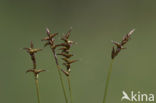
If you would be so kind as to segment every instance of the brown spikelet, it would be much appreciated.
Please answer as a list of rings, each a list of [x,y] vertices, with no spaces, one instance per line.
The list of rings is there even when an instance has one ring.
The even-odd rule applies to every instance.
[[[113,59],[117,56],[122,49],[127,49],[124,47],[123,46],[129,41],[130,37],[135,30],[136,29],[134,29],[130,31],[127,35],[123,36],[123,38],[121,42],[119,43],[115,41],[112,41],[112,42],[116,47],[115,49],[113,45],[111,56],[112,60]]]
[[[36,67],[36,62],[35,53],[38,53],[36,52],[43,50],[41,49],[35,49],[33,44],[31,41],[30,46],[30,48],[25,48],[23,49],[27,51],[27,54],[28,52],[31,57],[31,59],[33,63],[33,69],[27,70],[26,73],[29,72],[33,72],[36,78],[37,76],[40,72],[44,72],[46,70],[37,70]]]
[[[56,46],[54,42],[55,41],[54,37],[59,34],[57,33],[50,33],[50,31],[47,27],[46,32],[48,36],[48,37],[43,38],[41,41],[47,41],[44,46],[45,47],[49,45],[53,50],[54,48],[55,50]]]
[[[60,47],[58,46],[62,47],[58,50],[61,50],[61,53],[56,54],[59,55],[63,56],[62,60],[64,61],[63,65],[66,67],[66,71],[62,69],[62,72],[67,76],[71,75],[70,74],[71,69],[70,71],[71,64],[76,62],[78,60],[73,60],[69,59],[74,55],[70,53],[70,49],[72,45],[72,44],[76,43],[70,40],[69,39],[69,38],[71,34],[72,29],[70,27],[70,30],[64,35],[65,36],[60,39],[63,40],[63,43],[58,44],[57,46]]]
[[[31,72],[32,72],[36,75],[37,75],[42,72],[47,71],[45,70],[41,70],[33,69],[29,69],[31,70],[27,70],[26,73]]]
[[[56,55],[61,55],[67,58],[69,58],[73,56],[73,54],[69,54],[65,53],[61,52],[63,53],[59,53]]]
[[[71,34],[72,28],[70,28],[66,34],[65,34],[63,38],[62,36],[62,41],[63,39],[66,43],[67,42]]]

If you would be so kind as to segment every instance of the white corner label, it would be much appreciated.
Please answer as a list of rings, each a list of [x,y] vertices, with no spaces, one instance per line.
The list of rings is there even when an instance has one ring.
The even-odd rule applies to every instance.
[[[154,94],[150,93],[151,94],[141,93],[140,91],[136,92],[132,91],[128,94],[126,91],[122,91],[122,94],[121,101],[136,101],[134,102],[138,101],[139,103],[140,101],[144,102],[142,101],[147,102],[153,102],[154,100]]]

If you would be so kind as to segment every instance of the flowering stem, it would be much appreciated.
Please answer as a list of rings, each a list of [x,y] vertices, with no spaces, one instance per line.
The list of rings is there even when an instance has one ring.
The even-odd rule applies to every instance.
[[[63,91],[66,103],[68,103],[68,98],[67,97],[65,88],[62,76],[61,72],[61,68],[60,68],[56,54],[54,49],[52,49],[52,50],[55,60],[58,72],[61,83],[61,84]]]
[[[70,80],[70,77],[69,76],[67,77],[69,89],[70,95],[70,99],[71,103],[72,103],[72,92]]]
[[[106,103],[106,100],[108,88],[111,75],[112,71],[112,66],[114,59],[112,59],[110,63],[110,65],[107,76],[106,81],[104,92],[103,103]]]
[[[62,75],[60,69],[59,65],[58,67],[57,65],[58,69],[58,73],[60,78],[61,84],[63,91],[66,103],[68,103],[68,101],[65,88],[63,81]]]
[[[35,78],[36,89],[37,95],[38,103],[40,103],[40,98],[39,89],[39,85],[37,75]]]

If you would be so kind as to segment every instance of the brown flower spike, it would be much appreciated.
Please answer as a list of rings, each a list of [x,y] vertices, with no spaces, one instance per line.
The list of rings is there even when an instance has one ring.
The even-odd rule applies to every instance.
[[[58,50],[61,50],[61,53],[56,54],[59,55],[63,56],[62,60],[64,61],[63,65],[66,67],[66,71],[62,69],[62,72],[67,76],[71,75],[70,74],[71,69],[70,68],[72,63],[74,63],[78,60],[70,60],[70,58],[74,55],[70,53],[70,49],[73,43],[74,44],[76,43],[70,40],[69,39],[69,38],[71,34],[72,28],[70,28],[70,30],[64,35],[65,36],[60,39],[63,40],[63,43],[57,45],[57,46],[61,46],[62,47]]]
[[[54,57],[56,64],[58,72],[59,77],[61,82],[61,84],[63,91],[66,103],[68,103],[68,99],[66,93],[65,87],[63,82],[62,73],[61,75],[61,70],[58,60],[56,53],[56,47],[60,46],[55,44],[55,40],[54,37],[59,33],[51,33],[47,27],[46,32],[48,36],[49,37],[44,37],[46,38],[42,39],[42,41],[46,41],[45,45],[43,46],[50,46],[50,47],[52,51],[52,53]]]
[[[48,37],[43,38],[42,41],[47,41],[44,46],[46,47],[46,46],[50,45],[51,48],[54,49],[56,48],[56,45],[54,43],[55,40],[54,37],[59,34],[57,33],[50,33],[49,29],[47,28],[46,30]]]
[[[30,48],[24,48],[24,50],[25,50],[30,54],[32,62],[33,62],[33,69],[28,70],[25,72],[33,72],[35,77],[37,77],[40,72],[44,72],[46,70],[37,70],[36,67],[36,62],[35,53],[36,53],[42,50],[43,49],[35,49],[33,44],[31,41]]]
[[[112,41],[112,43],[116,45],[116,49],[113,45],[112,49],[112,53],[111,56],[113,60],[119,53],[122,49],[125,49],[123,46],[129,41],[130,37],[135,30],[136,29],[132,29],[127,35],[125,35],[120,43],[118,42]]]

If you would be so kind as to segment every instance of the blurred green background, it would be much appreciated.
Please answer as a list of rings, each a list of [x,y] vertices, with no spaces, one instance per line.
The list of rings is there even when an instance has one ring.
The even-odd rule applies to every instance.
[[[40,40],[46,36],[45,29],[47,27],[53,32],[59,32],[59,36],[57,38],[61,37],[64,32],[65,34],[72,25],[73,29],[71,39],[79,43],[73,46],[72,51],[79,62],[72,64],[72,73],[71,78],[73,94],[73,99],[74,103],[102,103],[103,94],[107,71],[109,66],[112,45],[111,40],[120,41],[124,35],[134,28],[136,29],[134,34],[126,46],[127,50],[122,51],[117,57],[113,65],[113,71],[109,88],[107,103],[121,103],[122,90],[124,90],[129,93],[133,90],[135,92],[139,91],[142,93],[151,93],[156,94],[156,48],[155,44],[156,34],[156,0],[0,0],[0,48],[0,64],[1,68],[0,73],[0,103],[37,103],[35,85],[32,73],[25,74],[26,69],[31,69],[32,63],[28,54],[20,48],[29,47],[31,39],[37,48],[43,48],[43,44]],[[48,70],[47,72],[41,73],[39,79],[41,98],[41,103],[65,103],[60,84],[55,63],[53,57],[49,48],[47,47],[41,52],[37,54],[37,64],[38,68],[42,68]],[[64,81],[66,82],[65,76]]]

